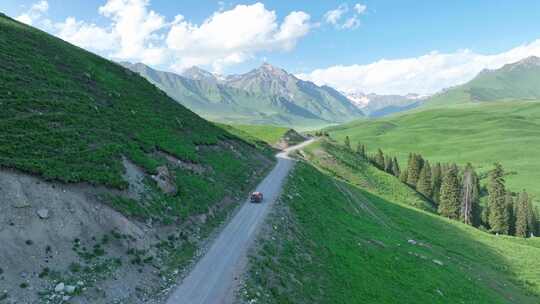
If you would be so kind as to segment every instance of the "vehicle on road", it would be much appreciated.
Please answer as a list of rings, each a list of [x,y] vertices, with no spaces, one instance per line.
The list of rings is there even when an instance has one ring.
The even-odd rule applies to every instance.
[[[250,197],[250,201],[253,203],[261,203],[263,200],[263,193],[261,192],[253,192]]]

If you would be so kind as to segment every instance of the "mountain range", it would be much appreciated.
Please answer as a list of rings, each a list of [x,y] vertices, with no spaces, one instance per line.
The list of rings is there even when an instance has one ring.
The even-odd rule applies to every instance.
[[[228,123],[257,124],[274,124],[301,127],[312,127],[347,122],[364,116],[363,112],[350,102],[348,98],[336,90],[328,86],[318,86],[311,82],[302,80],[284,70],[266,63],[256,69],[244,74],[225,76],[216,75],[197,67],[185,70],[181,75],[168,72],[158,71],[140,63],[133,64],[122,61],[122,65],[140,74],[176,100],[198,114],[211,120]]]
[[[192,67],[179,74],[155,70],[141,63],[133,64],[122,61],[122,65],[140,74],[176,100],[201,116],[214,121],[229,123],[252,124],[269,124],[305,128],[341,123],[364,117],[377,118],[423,106],[476,102],[484,102],[508,100],[535,100],[540,98],[540,58],[532,56],[514,63],[508,64],[499,69],[482,71],[472,80],[462,85],[450,88],[430,97],[415,94],[399,95],[387,95],[356,93],[342,93],[328,86],[319,86],[309,81],[302,80],[282,69],[266,63],[255,69],[243,74],[225,76],[214,74],[198,67]]]

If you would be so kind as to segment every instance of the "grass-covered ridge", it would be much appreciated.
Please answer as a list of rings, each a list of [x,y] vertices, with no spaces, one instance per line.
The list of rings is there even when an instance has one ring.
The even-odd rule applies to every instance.
[[[460,166],[470,162],[478,168],[481,173],[491,169],[494,162],[500,162],[510,174],[506,177],[508,189],[517,192],[525,188],[538,197],[540,193],[537,183],[540,179],[540,164],[535,153],[540,147],[540,103],[532,102],[498,102],[500,103],[462,105],[446,108],[427,109],[389,118],[351,123],[329,130],[331,136],[342,142],[348,135],[354,148],[358,142],[366,144],[369,152],[373,153],[379,147],[387,154],[397,156],[402,166],[406,164],[409,152],[419,152],[432,162],[457,162]]]
[[[311,148],[308,158],[312,164],[300,163],[289,180],[284,193],[268,225],[269,229],[252,257],[244,297],[247,302],[253,299],[258,303],[494,303],[538,303],[540,294],[540,277],[536,271],[540,266],[537,257],[540,252],[540,243],[535,239],[523,239],[491,235],[458,222],[449,220],[412,206],[404,194],[409,190],[395,178],[359,162],[351,162],[351,157],[337,146],[333,152],[325,145]]]
[[[434,96],[427,101],[426,105],[431,105],[435,106],[440,105],[480,102],[507,101],[532,100],[537,101],[540,97],[540,88],[538,84],[540,80],[540,58],[533,56],[517,62],[505,65],[499,69],[493,70],[485,70],[481,72],[473,79],[465,84],[454,87]]]
[[[230,139],[240,142],[232,135],[213,124],[207,122],[168,97],[161,91],[138,75],[116,64],[27,26],[14,21],[2,15],[0,19],[0,104],[0,165],[39,174],[45,177],[70,182],[83,181],[117,187],[125,187],[121,157],[125,156],[152,174],[161,161],[151,155],[157,151],[164,151],[186,161],[220,166],[214,156],[199,152],[199,147],[215,145],[224,140]],[[224,151],[224,159],[235,158],[233,151]],[[233,164],[241,166],[241,161]]]

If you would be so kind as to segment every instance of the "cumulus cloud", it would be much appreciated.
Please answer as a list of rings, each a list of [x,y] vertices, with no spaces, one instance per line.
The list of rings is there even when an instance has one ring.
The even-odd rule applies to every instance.
[[[22,14],[16,17],[15,19],[26,24],[31,25],[44,14],[48,11],[49,6],[47,1],[46,0],[42,0],[32,5],[29,10]]]
[[[340,5],[335,9],[329,11],[325,13],[324,18],[325,22],[332,25],[338,29],[357,29],[360,25],[360,15],[364,14],[367,9],[367,6],[358,2],[354,5],[352,10],[350,10],[348,5],[345,3]],[[342,18],[344,20],[342,23]]]
[[[297,75],[302,79],[309,80],[321,85],[329,85],[346,92],[360,92],[384,94],[405,94],[409,93],[432,94],[449,87],[465,83],[473,78],[484,69],[497,69],[506,64],[518,61],[531,56],[540,56],[540,39],[531,43],[519,46],[508,51],[493,55],[487,55],[476,53],[470,50],[462,50],[452,53],[445,53],[433,52],[417,57],[389,60],[383,59],[370,64],[362,65],[337,65],[322,69],[317,69],[309,73]]]
[[[117,58],[126,59],[138,59],[150,63],[160,63],[163,59],[163,50],[155,46],[153,42],[160,39],[154,35],[166,26],[165,18],[157,13],[148,9],[149,4],[149,0],[109,0],[105,5],[99,8],[99,12],[104,16],[112,19],[112,31],[118,38],[120,46],[112,56]]]
[[[324,16],[325,21],[330,24],[337,25],[343,15],[348,12],[349,9],[347,4],[341,4],[340,6],[335,9],[328,11]]]
[[[150,0],[108,0],[97,11],[110,21],[106,26],[100,26],[70,17],[61,22],[55,23],[47,20],[47,30],[63,39],[72,43],[116,60],[140,61],[148,64],[162,66],[178,71],[194,65],[210,66],[217,72],[230,65],[240,63],[255,57],[259,53],[265,51],[289,51],[295,47],[299,39],[308,34],[313,25],[310,22],[310,15],[301,11],[290,12],[280,24],[274,11],[268,10],[261,2],[250,5],[239,5],[227,10],[223,6],[200,24],[194,24],[181,15],[177,15],[172,21],[167,21],[165,17],[150,9]],[[40,2],[31,8],[39,12]]]
[[[310,16],[302,11],[291,12],[279,26],[275,12],[267,10],[261,2],[251,5],[239,5],[230,10],[217,12],[198,26],[180,18],[172,27],[167,36],[167,47],[174,51],[175,60],[174,69],[182,69],[194,64],[212,65],[217,72],[227,65],[241,62],[253,57],[258,51],[289,50],[295,46],[298,40],[309,32],[311,26],[309,22]]]
[[[94,24],[89,24],[82,21],[77,21],[74,17],[69,17],[64,21],[51,26],[55,28],[57,36],[80,47],[96,51],[111,51],[118,48],[117,37],[111,32]]]

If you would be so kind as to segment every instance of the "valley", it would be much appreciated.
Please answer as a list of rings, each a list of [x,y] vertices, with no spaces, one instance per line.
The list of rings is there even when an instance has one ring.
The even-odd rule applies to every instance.
[[[408,4],[416,10],[391,2],[397,14],[369,23],[386,11],[382,3],[267,3],[161,3],[149,0],[91,0],[59,7],[52,1],[23,2],[0,4],[0,279],[0,304],[282,304],[409,303],[540,304],[540,161],[540,39],[502,52],[497,49],[511,42],[502,35],[524,40],[532,31],[512,31],[513,17],[495,34],[486,34],[496,23],[470,23],[491,18],[483,11],[506,13],[501,3],[485,5],[479,14],[477,3],[457,4],[456,26],[443,30],[453,8],[441,3]],[[438,13],[411,21],[411,14],[424,13],[434,4]],[[540,9],[523,3],[511,8],[528,7],[531,13]],[[457,38],[470,48],[455,48]],[[441,37],[428,36],[427,28]],[[493,51],[480,54],[475,48]],[[87,8],[97,6],[97,15]]]

